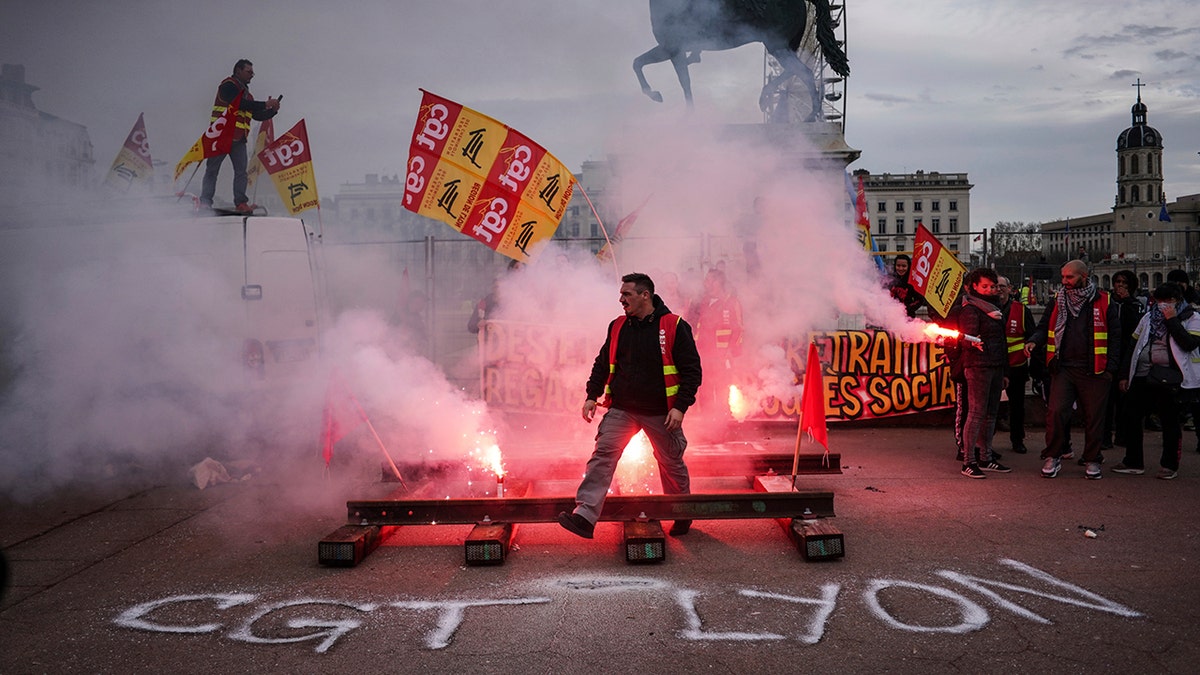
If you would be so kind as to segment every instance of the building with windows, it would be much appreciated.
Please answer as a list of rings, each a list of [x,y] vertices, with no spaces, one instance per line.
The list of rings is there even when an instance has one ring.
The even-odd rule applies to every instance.
[[[26,82],[24,65],[4,64],[0,73],[0,197],[5,203],[45,201],[62,196],[64,189],[79,190],[92,186],[94,161],[92,144],[86,127],[60,118],[38,109],[31,97],[39,88]]]
[[[1197,249],[1200,244],[1200,194],[1185,195],[1169,203],[1163,190],[1163,163],[1164,141],[1162,135],[1147,123],[1148,108],[1140,98],[1140,80],[1137,99],[1131,110],[1131,125],[1118,135],[1116,146],[1116,191],[1111,212],[1047,222],[1042,225],[1042,251],[1047,260],[1063,261],[1078,258],[1088,262],[1099,285],[1108,289],[1113,272],[1130,269],[1137,275],[1141,289],[1152,289],[1163,282],[1169,270],[1179,268],[1193,274]]]
[[[911,255],[916,231],[922,224],[964,264],[970,264],[970,183],[966,173],[948,173],[919,171],[903,174],[873,174],[867,169],[853,171],[854,177],[862,177],[873,239],[882,256],[904,253]]]

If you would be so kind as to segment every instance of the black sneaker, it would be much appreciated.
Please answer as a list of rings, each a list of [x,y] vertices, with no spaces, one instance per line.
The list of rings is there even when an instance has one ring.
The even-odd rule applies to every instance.
[[[991,461],[979,467],[984,471],[1000,473],[1008,473],[1012,471],[1012,469],[1003,465],[996,461]]]
[[[1025,445],[1021,443],[1013,445],[1012,451],[1017,454],[1027,454],[1028,451]]]
[[[961,471],[961,475],[974,479],[984,479],[986,476],[977,464],[971,463],[973,464],[964,464]]]
[[[686,535],[690,530],[692,524],[692,520],[675,520],[669,530],[669,535],[674,536],[679,536]]]
[[[593,539],[594,525],[578,514],[574,513],[560,512],[557,519],[560,525],[565,529],[581,537],[588,539]]]

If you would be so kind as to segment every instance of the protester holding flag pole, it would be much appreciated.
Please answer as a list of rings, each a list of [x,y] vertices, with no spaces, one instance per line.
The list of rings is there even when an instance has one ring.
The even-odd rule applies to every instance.
[[[200,201],[202,206],[211,207],[214,199],[219,171],[225,155],[229,156],[234,169],[233,188],[235,210],[248,214],[254,210],[246,194],[247,176],[247,157],[246,146],[250,130],[250,119],[261,121],[270,119],[278,112],[281,97],[271,98],[264,102],[255,101],[248,88],[254,74],[253,64],[248,59],[239,59],[235,64],[232,75],[224,79],[219,85],[213,105],[211,123],[215,123],[224,118],[229,110],[233,109],[233,128],[229,146],[223,152],[205,153],[204,157],[207,161]]]

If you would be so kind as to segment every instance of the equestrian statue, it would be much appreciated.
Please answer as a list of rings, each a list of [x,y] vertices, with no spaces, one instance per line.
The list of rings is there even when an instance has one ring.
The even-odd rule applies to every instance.
[[[635,59],[633,67],[643,92],[658,103],[663,101],[661,93],[651,88],[643,73],[643,66],[669,60],[674,67],[688,106],[693,104],[688,64],[698,62],[702,51],[721,51],[760,41],[768,53],[778,61],[783,70],[764,85],[759,104],[765,110],[774,93],[785,80],[795,76],[806,85],[812,97],[812,111],[808,121],[816,121],[822,108],[822,88],[817,86],[812,70],[796,55],[806,29],[807,13],[806,0],[649,0],[651,26],[657,45]],[[816,37],[823,57],[831,70],[844,77],[850,73],[847,56],[836,38],[829,0],[808,0],[815,8]]]

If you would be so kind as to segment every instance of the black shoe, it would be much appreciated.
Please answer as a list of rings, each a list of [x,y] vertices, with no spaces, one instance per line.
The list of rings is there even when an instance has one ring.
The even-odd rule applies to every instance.
[[[692,524],[692,520],[675,520],[668,532],[670,536],[679,536],[686,535],[690,530]]]
[[[560,512],[558,515],[558,523],[565,529],[581,537],[588,539],[593,539],[594,525],[578,514],[572,513]]]
[[[999,453],[993,450],[991,453],[991,461],[998,461],[1001,459],[1002,455]]]
[[[1023,444],[1019,443],[1013,446],[1012,451],[1017,454],[1027,454],[1028,450]]]
[[[962,467],[961,474],[969,478],[976,479],[983,479],[987,477],[976,463],[964,464]]]

